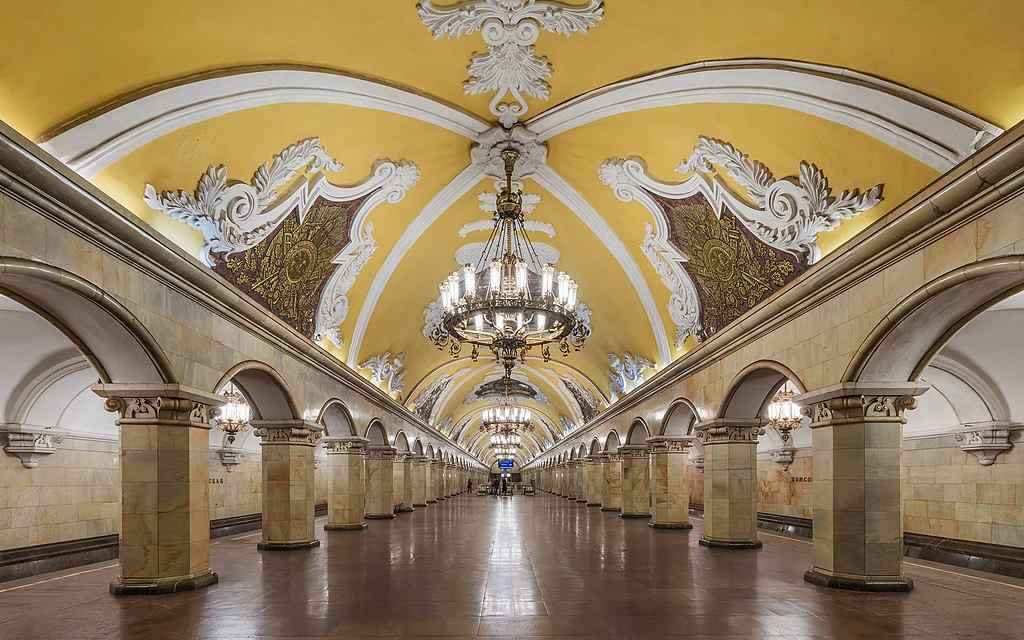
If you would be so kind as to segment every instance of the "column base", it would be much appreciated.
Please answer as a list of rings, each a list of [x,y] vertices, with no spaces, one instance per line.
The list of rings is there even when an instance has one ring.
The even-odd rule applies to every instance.
[[[260,542],[256,545],[258,550],[280,551],[306,549],[320,547],[320,542],[317,538],[311,541],[293,542]]]
[[[416,507],[424,508],[428,506],[428,503],[414,503],[413,507],[415,508]]]
[[[600,507],[601,505],[601,503],[591,502],[586,503],[587,508],[588,507]]]
[[[651,513],[626,513],[624,512],[619,514],[619,517],[624,519],[629,518],[637,519],[641,518],[648,519],[651,517]]]
[[[829,575],[812,569],[805,572],[803,580],[817,586],[838,589],[872,592],[910,592],[913,588],[913,580],[905,577],[900,580],[870,581],[859,579]]]
[[[367,514],[364,516],[368,519],[379,519],[384,520],[389,519],[393,519],[397,516],[393,513],[386,514]]]
[[[749,541],[737,541],[719,540],[702,537],[699,540],[699,545],[711,548],[740,549],[759,549],[763,546],[761,540]]]
[[[433,499],[429,499],[431,500],[427,500],[427,504],[436,504],[437,500]]]
[[[329,531],[363,530],[367,528],[368,523],[364,522],[352,524],[324,524],[324,530]]]
[[[577,497],[576,502],[581,503],[585,505],[587,504],[587,500],[583,498],[578,498]]]
[[[648,526],[652,528],[659,529],[691,530],[694,527],[688,522],[655,522],[648,522]]]
[[[152,595],[167,594],[201,589],[217,583],[219,579],[217,572],[210,571],[200,575],[165,578],[143,579],[120,578],[109,584],[109,590],[112,595]]]
[[[601,511],[608,512],[617,512],[621,511],[621,509],[617,507],[603,506],[602,505],[601,510]]]
[[[399,507],[397,511],[401,513],[412,512],[415,510],[414,507],[410,506],[402,506],[404,507]]]

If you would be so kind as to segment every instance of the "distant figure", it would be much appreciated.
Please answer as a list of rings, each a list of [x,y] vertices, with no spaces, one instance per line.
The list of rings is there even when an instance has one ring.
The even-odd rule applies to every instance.
[[[500,483],[500,495],[506,495],[507,489],[507,481],[505,478],[501,478]]]
[[[473,486],[471,478],[470,480],[467,480],[467,493],[472,493]]]

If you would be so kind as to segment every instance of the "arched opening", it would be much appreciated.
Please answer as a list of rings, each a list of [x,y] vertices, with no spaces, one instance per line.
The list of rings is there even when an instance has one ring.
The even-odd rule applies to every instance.
[[[621,443],[618,435],[616,431],[611,430],[605,438],[604,447],[604,453],[616,453]]]
[[[367,427],[364,437],[369,441],[370,445],[379,446],[387,446],[389,442],[388,436],[382,421],[374,417],[370,422]]]
[[[399,431],[396,435],[395,439],[394,446],[398,452],[402,452],[407,453],[411,451],[409,444],[408,438],[404,431]]]
[[[424,455],[424,447],[421,438],[417,438],[414,442],[412,446],[412,452],[418,455]]]
[[[596,455],[601,453],[601,448],[600,443],[596,437],[591,441],[588,451],[589,455]]]
[[[230,383],[236,385],[251,406],[253,419],[264,421],[287,421],[300,419],[301,414],[283,377],[270,365],[257,361],[246,361],[236,365],[223,375],[213,391],[219,392]]]
[[[647,440],[650,436],[650,431],[645,421],[640,418],[636,418],[631,425],[627,435],[625,444],[630,445],[645,445]]]
[[[680,397],[670,405],[661,423],[661,427],[659,431],[659,435],[677,437],[690,435],[694,424],[697,419],[697,413],[693,404],[689,401]]]
[[[787,381],[791,381],[799,393],[806,390],[793,371],[781,363],[765,360],[753,363],[740,372],[734,379],[726,396],[718,415],[722,418],[754,419],[763,416],[767,407],[777,392]]]
[[[325,435],[337,437],[346,436],[356,436],[358,435],[352,415],[340,399],[332,399],[326,403],[322,410],[318,421],[325,427]]]

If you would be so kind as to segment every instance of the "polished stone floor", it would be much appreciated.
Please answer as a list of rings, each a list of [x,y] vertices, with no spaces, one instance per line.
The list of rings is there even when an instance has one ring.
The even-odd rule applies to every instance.
[[[509,498],[461,497],[388,521],[374,521],[365,532],[318,532],[324,546],[308,551],[257,552],[258,533],[215,540],[211,558],[221,583],[200,592],[161,596],[114,598],[105,589],[118,570],[112,562],[0,585],[0,638],[7,640],[147,639],[152,640],[278,638],[286,639],[443,636],[457,637],[718,638],[860,638],[878,640],[897,638],[982,638],[993,640],[1024,638],[1024,583],[982,574],[964,575],[942,565],[913,564],[907,569],[918,587],[910,594],[866,594],[820,589],[801,581],[812,551],[809,543],[764,534],[762,551],[715,550],[697,546],[701,522],[690,532],[652,530],[642,521],[628,521],[548,495]]]

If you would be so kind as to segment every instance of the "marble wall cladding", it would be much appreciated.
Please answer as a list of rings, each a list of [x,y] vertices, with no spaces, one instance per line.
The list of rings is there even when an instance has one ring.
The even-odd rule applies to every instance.
[[[801,449],[796,452],[794,460],[787,471],[767,454],[757,455],[758,511],[771,514],[807,518],[812,518],[813,512],[813,455],[811,449]]]
[[[298,544],[312,542],[314,538],[314,516],[315,498],[313,460],[313,447],[302,444],[266,444],[262,444],[263,486],[263,542],[269,544]]]
[[[43,458],[35,469],[26,469],[17,457],[0,453],[0,550],[115,534],[120,531],[121,511],[119,448],[117,442],[66,436],[56,452]]]
[[[1018,547],[1024,547],[1024,446],[1018,444],[1012,449],[999,455],[991,466],[981,466],[973,455],[962,451],[951,435],[904,440],[902,456],[902,479],[903,527],[909,532]]]
[[[613,455],[601,466],[603,467],[604,489],[605,501],[602,505],[602,510],[613,511],[618,511],[622,509],[622,494],[621,489],[622,469],[621,460],[618,455]]]
[[[246,451],[239,464],[226,467],[222,464],[216,451],[210,450],[208,465],[210,477],[209,490],[211,519],[217,519],[254,514],[262,512],[262,467],[260,457],[260,452]]]
[[[645,453],[637,451],[623,454],[621,464],[621,481],[622,515],[628,517],[649,517],[651,513],[649,468],[648,457]]]
[[[743,543],[756,541],[757,499],[755,461],[755,444],[742,442],[705,444],[704,491],[704,538],[722,543]]]

